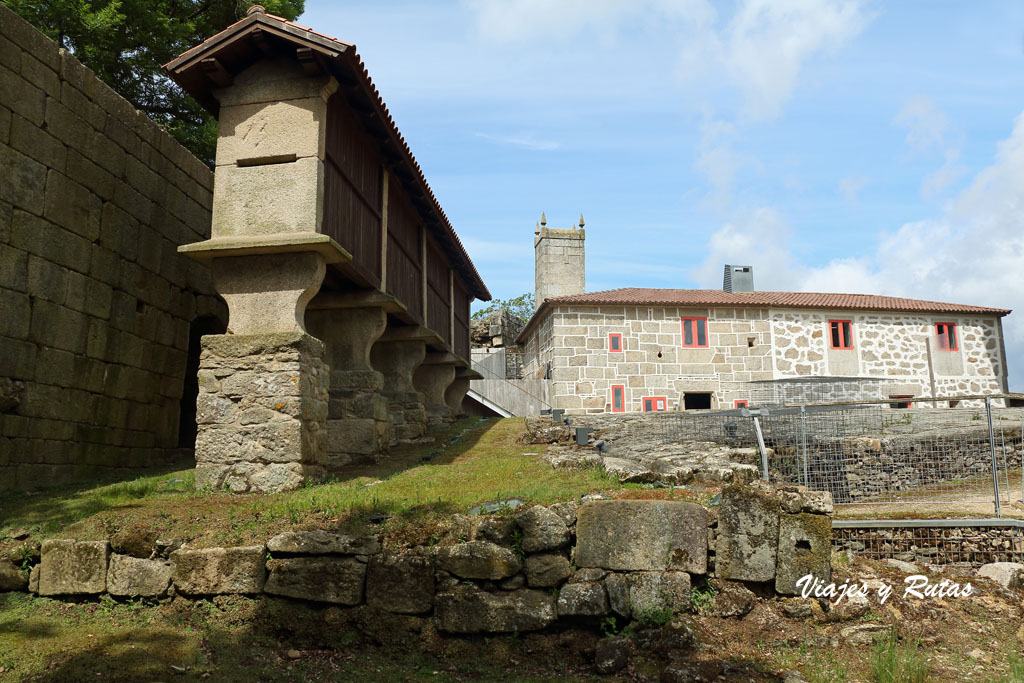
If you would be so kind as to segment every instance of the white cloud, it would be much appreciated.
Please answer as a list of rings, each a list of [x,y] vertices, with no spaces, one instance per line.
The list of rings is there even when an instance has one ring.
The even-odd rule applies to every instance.
[[[854,203],[858,200],[858,195],[868,182],[867,176],[848,176],[841,179],[838,184],[838,189],[847,202]]]
[[[779,115],[783,104],[792,96],[805,61],[816,53],[833,53],[855,36],[865,27],[869,20],[860,2],[820,0],[744,0],[728,27],[723,42],[723,62],[737,86],[744,92],[748,103],[748,114],[754,118],[769,118]]]
[[[922,182],[921,193],[925,198],[931,198],[941,194],[960,179],[967,170],[966,166],[959,164],[960,154],[959,149],[947,149],[945,153],[945,162],[939,169],[925,177]]]
[[[949,126],[948,118],[928,96],[918,95],[907,99],[892,123],[907,129],[906,142],[913,152],[924,152],[933,147],[941,148],[944,144],[944,136]]]

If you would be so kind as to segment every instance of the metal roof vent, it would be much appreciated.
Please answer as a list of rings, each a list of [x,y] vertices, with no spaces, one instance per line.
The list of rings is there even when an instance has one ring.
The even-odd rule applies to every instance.
[[[753,277],[753,270],[752,266],[743,266],[726,264],[724,267],[724,274],[723,287],[724,291],[729,293],[754,292]]]

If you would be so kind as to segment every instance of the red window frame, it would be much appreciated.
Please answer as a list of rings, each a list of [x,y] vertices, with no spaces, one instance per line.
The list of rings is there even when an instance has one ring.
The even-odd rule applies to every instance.
[[[608,336],[608,351],[614,353],[620,353],[623,351],[622,342],[622,335],[619,333],[610,333]],[[613,340],[617,341],[618,348],[614,348],[613,344]]]
[[[734,402],[734,408],[748,408],[748,401],[745,399],[736,399]]]
[[[851,350],[854,348],[852,336],[852,320],[835,319],[829,321],[829,339],[831,348],[839,350]],[[838,338],[838,344],[836,343]]]
[[[625,385],[613,385],[610,387],[611,395],[611,404],[612,412],[625,412],[626,401],[625,398]],[[619,391],[619,406],[616,410],[616,391]]]
[[[681,342],[683,348],[708,348],[707,317],[681,317]],[[691,341],[690,345],[686,343],[686,323],[691,321],[691,333],[690,335]],[[702,323],[704,340],[703,344],[699,343],[700,337],[700,328],[693,323]]]
[[[893,409],[907,409],[912,408],[914,396],[908,395],[894,395],[888,397],[892,401],[889,406]]]
[[[667,410],[667,397],[661,396],[663,397],[645,397],[641,399],[643,412],[663,412]],[[648,409],[648,405],[650,405],[651,409]]]
[[[939,322],[935,324],[938,349],[944,351],[958,351],[957,326],[956,322]]]

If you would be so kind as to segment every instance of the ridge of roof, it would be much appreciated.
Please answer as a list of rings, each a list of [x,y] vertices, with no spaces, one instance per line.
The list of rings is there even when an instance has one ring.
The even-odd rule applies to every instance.
[[[391,135],[397,140],[399,151],[413,171],[414,180],[420,184],[431,207],[453,241],[457,255],[465,264],[474,282],[467,283],[471,294],[483,301],[491,300],[491,294],[428,182],[423,171],[398,127],[380,93],[370,77],[367,67],[357,51],[354,43],[345,42],[265,11],[253,11],[250,7],[250,13],[199,44],[185,51],[161,67],[168,73],[212,48],[231,35],[256,24],[277,22],[306,33],[316,38],[318,43],[326,41],[336,44],[341,48],[336,56],[350,61],[349,65],[362,86],[366,89],[371,104],[376,107],[378,115]]]
[[[880,295],[809,292],[779,292],[761,291],[732,293],[717,289],[668,289],[628,287],[547,298],[542,302],[515,340],[520,341],[549,308],[559,305],[683,306],[766,307],[804,309],[851,310],[916,313],[984,314],[1002,316],[1012,313],[1010,309],[995,308]]]

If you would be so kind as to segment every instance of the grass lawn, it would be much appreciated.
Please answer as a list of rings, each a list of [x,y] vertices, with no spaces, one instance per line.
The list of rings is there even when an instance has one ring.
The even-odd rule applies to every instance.
[[[433,442],[398,446],[378,464],[347,468],[326,482],[284,494],[240,495],[216,491],[195,491],[193,469],[168,472],[117,483],[78,485],[28,494],[9,494],[0,501],[0,546],[27,532],[34,541],[46,538],[110,539],[116,549],[146,556],[157,538],[186,540],[193,547],[262,543],[273,534],[294,528],[331,528],[353,533],[375,531],[396,544],[429,542],[452,513],[464,513],[475,504],[517,497],[529,503],[546,504],[574,499],[587,492],[607,492],[640,487],[621,484],[598,469],[555,470],[541,458],[546,446],[520,443],[525,430],[523,418],[496,419],[464,418],[432,433]]]

